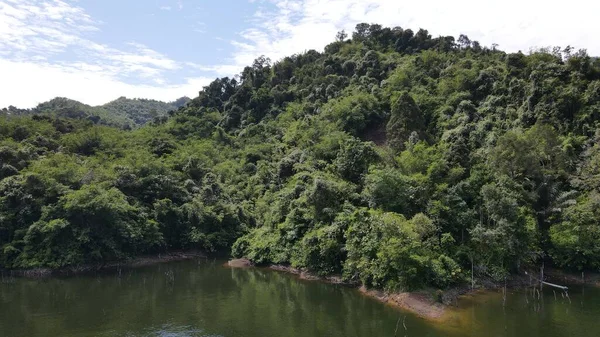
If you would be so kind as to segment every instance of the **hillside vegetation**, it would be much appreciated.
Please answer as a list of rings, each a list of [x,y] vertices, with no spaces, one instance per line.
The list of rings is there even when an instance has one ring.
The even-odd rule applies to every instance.
[[[495,48],[483,47],[465,36],[432,38],[427,32],[360,24],[349,39],[343,31],[322,53],[310,51],[274,62],[260,57],[237,77],[216,79],[186,106],[139,129],[129,131],[51,115],[0,118],[0,264],[6,268],[57,267],[122,259],[144,253],[194,248],[210,252],[225,251],[261,264],[286,264],[324,274],[342,274],[344,279],[387,290],[411,289],[429,286],[444,288],[469,280],[472,264],[476,278],[501,279],[542,262],[573,270],[600,270],[600,151],[598,125],[600,114],[600,61],[570,47],[509,54]]]
[[[0,111],[0,115],[14,116],[35,115],[47,115],[55,117],[86,120],[96,124],[118,127],[127,129],[143,125],[155,118],[164,117],[170,112],[186,105],[191,100],[186,97],[179,98],[175,101],[167,103],[159,101],[146,99],[130,99],[123,97],[100,106],[93,107],[67,98],[57,97],[47,102],[41,103],[33,109],[19,109],[11,106]]]

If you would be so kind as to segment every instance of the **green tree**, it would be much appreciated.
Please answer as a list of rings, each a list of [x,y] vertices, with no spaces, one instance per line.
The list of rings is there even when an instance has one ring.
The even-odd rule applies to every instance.
[[[403,92],[398,97],[394,99],[391,105],[391,115],[386,127],[388,143],[390,147],[397,151],[403,151],[406,142],[414,131],[420,139],[424,139],[425,125],[425,119],[421,111],[411,96],[407,92]]]

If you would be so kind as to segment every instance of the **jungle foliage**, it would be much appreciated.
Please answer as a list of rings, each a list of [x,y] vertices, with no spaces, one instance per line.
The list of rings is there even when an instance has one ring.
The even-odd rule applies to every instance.
[[[286,264],[324,274],[341,274],[347,280],[389,290],[453,286],[470,277],[472,263],[476,278],[500,279],[543,261],[571,269],[600,269],[600,60],[569,47],[510,53],[483,46],[465,36],[432,38],[427,31],[359,24],[349,40],[343,33],[321,53],[313,50],[274,62],[262,56],[235,78],[217,78],[193,100],[167,116],[156,116],[147,126],[129,131],[57,115],[0,117],[0,265],[7,268],[56,267],[128,258],[143,253],[195,248],[210,252],[227,251],[260,264]]]

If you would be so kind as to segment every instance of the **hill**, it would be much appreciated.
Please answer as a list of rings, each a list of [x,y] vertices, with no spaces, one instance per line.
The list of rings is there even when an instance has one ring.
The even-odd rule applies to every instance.
[[[341,274],[345,280],[390,290],[430,287],[444,288],[464,283],[472,277],[499,281],[544,263],[571,270],[598,270],[600,266],[600,131],[600,61],[581,50],[555,48],[516,54],[482,46],[466,37],[431,37],[427,32],[360,24],[350,39],[343,33],[321,53],[313,50],[272,63],[264,57],[245,68],[238,79],[220,78],[205,87],[195,99],[169,116],[130,131],[63,118],[37,116],[0,119],[0,246],[0,264],[7,268],[56,267],[123,259],[143,253],[194,248],[210,252],[226,250],[260,264],[285,264],[323,274]]]
[[[125,97],[120,97],[118,99],[105,104],[100,107],[116,116],[121,116],[133,122],[133,125],[143,125],[150,121],[156,117],[166,116],[169,111],[177,110],[177,109],[186,105],[190,100],[188,97],[183,97],[175,101],[167,103],[159,101],[146,99],[129,99]]]
[[[159,101],[146,99],[130,99],[123,97],[100,106],[90,106],[77,101],[66,98],[58,97],[47,102],[41,103],[36,107],[32,109],[19,109],[12,107],[2,110],[3,113],[9,115],[53,115],[57,117],[87,120],[95,124],[99,124],[124,128],[135,127],[143,125],[154,118],[166,116],[169,111],[176,110],[189,102],[189,98],[183,97],[175,101],[167,103]]]

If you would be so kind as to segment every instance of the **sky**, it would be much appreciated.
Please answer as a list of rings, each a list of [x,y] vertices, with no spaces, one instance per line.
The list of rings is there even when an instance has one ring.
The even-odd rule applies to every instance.
[[[287,56],[313,49],[322,51],[324,46],[333,41],[338,31],[352,32],[357,23],[365,22],[414,29],[425,28],[432,36],[464,34],[488,47],[495,43],[507,52],[528,51],[532,48],[554,46],[584,48],[593,56],[600,56],[600,27],[597,23],[600,1],[584,0],[452,0],[407,1],[403,0],[79,0],[0,0],[0,108],[12,105],[21,108],[30,108],[55,97],[67,97],[92,105],[101,105],[122,96],[172,101],[182,96],[196,97],[202,88],[216,78],[238,74],[257,57],[264,55],[275,61]]]

